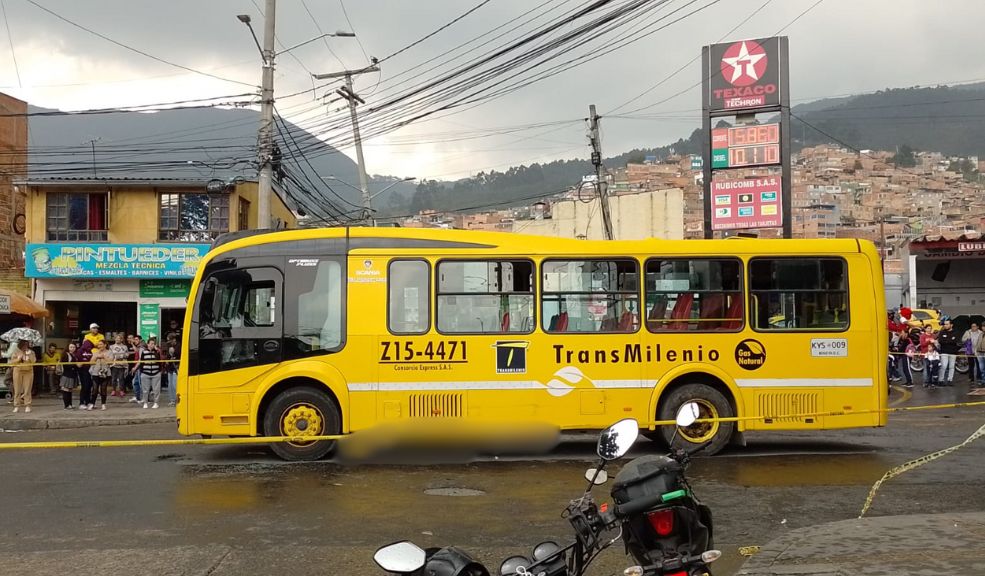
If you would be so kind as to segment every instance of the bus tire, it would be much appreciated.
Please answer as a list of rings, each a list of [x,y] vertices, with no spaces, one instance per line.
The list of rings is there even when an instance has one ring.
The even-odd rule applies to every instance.
[[[276,396],[264,412],[264,436],[276,436],[335,435],[341,431],[341,421],[339,409],[333,400],[326,394],[313,388],[305,387],[294,387],[283,391]],[[332,441],[316,441],[312,442],[276,442],[270,444],[272,450],[279,458],[290,461],[312,461],[321,459],[334,450],[336,442]]]
[[[697,383],[689,383],[674,389],[659,403],[658,420],[675,420],[677,412],[683,404],[692,401],[699,405],[700,418],[722,418],[735,416],[731,403],[720,391],[708,385]],[[697,423],[676,433],[676,426],[660,426],[659,431],[668,446],[673,438],[673,447],[691,450],[703,445],[702,455],[714,455],[728,445],[735,430],[735,422],[715,422],[711,423]]]

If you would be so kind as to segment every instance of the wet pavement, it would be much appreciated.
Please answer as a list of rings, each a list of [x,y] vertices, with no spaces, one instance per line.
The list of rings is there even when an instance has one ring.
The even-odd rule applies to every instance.
[[[443,465],[343,466],[330,462],[291,464],[275,460],[264,446],[84,449],[0,452],[0,575],[176,574],[229,575],[294,572],[359,576],[381,574],[370,558],[378,545],[409,538],[424,546],[455,544],[473,553],[494,571],[505,555],[527,552],[542,539],[569,540],[571,532],[559,512],[585,488],[582,475],[594,456],[594,436],[576,435],[546,456]],[[689,472],[694,489],[713,508],[716,544],[726,555],[715,567],[716,576],[736,573],[743,561],[739,547],[764,545],[799,528],[856,518],[872,483],[894,465],[961,442],[985,422],[985,408],[963,408],[892,415],[888,428],[748,435],[748,446],[694,461]],[[950,513],[985,510],[982,476],[985,460],[984,440],[884,484],[868,516]],[[175,438],[173,423],[0,434],[0,441]],[[906,405],[964,400],[965,389],[915,390]],[[589,574],[619,574],[630,562],[617,545],[602,555]],[[655,449],[642,439],[629,457]],[[913,544],[923,549],[935,546],[932,537]],[[599,499],[607,495],[607,485],[595,489]]]

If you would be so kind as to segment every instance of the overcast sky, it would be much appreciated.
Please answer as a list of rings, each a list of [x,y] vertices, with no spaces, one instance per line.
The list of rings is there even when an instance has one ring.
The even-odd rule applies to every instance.
[[[368,173],[450,179],[517,164],[588,156],[584,125],[580,122],[477,139],[413,144],[423,140],[446,140],[472,135],[469,131],[584,118],[593,102],[603,116],[663,79],[700,53],[701,45],[717,42],[736,24],[763,5],[765,0],[726,0],[625,48],[476,108],[442,118],[425,120],[365,143]],[[985,7],[980,0],[949,0],[946,4],[914,0],[825,0],[783,31],[790,39],[791,96],[794,102],[892,87],[985,80],[985,59],[981,58]],[[173,101],[251,92],[254,88],[186,72],[122,48],[59,20],[24,0],[4,0],[13,48],[0,33],[0,90],[41,106],[70,110]],[[56,13],[122,43],[179,64],[252,85],[260,83],[259,56],[247,29],[234,16],[250,13],[258,34],[263,34],[262,0],[174,0],[167,2],[144,0],[35,0]],[[480,0],[345,0],[351,24],[367,54],[381,58],[417,40],[477,4]],[[367,74],[355,84],[370,106],[407,85],[387,88],[419,74],[397,75],[533,8],[541,0],[491,0],[470,16],[383,64],[383,75]],[[604,118],[603,149],[608,156],[636,147],[662,145],[688,135],[699,123],[700,95],[696,87],[641,113],[666,115],[648,119]],[[275,89],[282,96],[312,87],[310,75],[367,65],[366,57],[354,38],[331,38],[326,41],[338,58],[320,40],[278,57]],[[774,35],[817,0],[772,0],[754,17],[725,39],[732,40]],[[279,0],[276,29],[282,46],[292,46],[320,34],[301,0]],[[618,113],[659,102],[700,81],[698,61]],[[284,115],[303,126],[313,124],[339,106],[320,106],[309,94],[277,101]],[[338,0],[304,0],[324,32],[350,29]],[[580,1],[555,0],[555,15],[579,5]],[[688,0],[673,0],[663,10],[678,8]],[[710,1],[700,0],[679,15]]]

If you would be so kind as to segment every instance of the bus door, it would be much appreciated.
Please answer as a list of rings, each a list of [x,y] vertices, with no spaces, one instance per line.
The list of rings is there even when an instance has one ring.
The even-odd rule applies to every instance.
[[[202,297],[198,305],[197,330],[193,330],[189,361],[190,390],[205,391],[233,387],[249,388],[255,385],[254,380],[282,359],[283,335],[283,274],[275,266],[245,266],[241,268],[221,269],[214,272],[205,279]],[[239,411],[230,405],[229,411]]]

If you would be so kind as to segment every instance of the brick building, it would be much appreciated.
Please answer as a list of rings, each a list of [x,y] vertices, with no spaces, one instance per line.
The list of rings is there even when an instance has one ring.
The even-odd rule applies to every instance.
[[[0,92],[0,287],[30,296],[30,283],[24,276],[24,260],[25,195],[21,189],[13,184],[15,180],[23,179],[27,172],[28,124],[27,115],[27,103]]]

